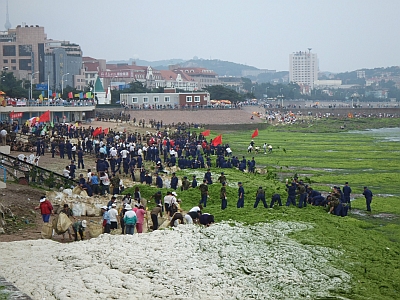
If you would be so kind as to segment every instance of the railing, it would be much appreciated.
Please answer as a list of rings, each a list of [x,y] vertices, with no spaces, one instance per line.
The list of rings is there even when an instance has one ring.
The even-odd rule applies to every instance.
[[[25,101],[9,101],[7,105],[7,106],[18,107],[38,107],[59,106],[65,106],[69,107],[74,106],[96,106],[95,101],[87,100],[74,100],[70,101],[64,100],[46,101],[46,100],[41,101],[35,100],[29,100]]]
[[[64,177],[63,175],[21,160],[19,158],[8,155],[0,152],[1,163],[0,167],[6,171],[4,176],[6,181],[6,173],[19,183],[49,189],[58,189],[61,187],[70,187],[76,185],[77,181]]]
[[[0,168],[3,169],[4,173],[4,181],[6,184],[7,176],[7,172],[5,167],[0,165]]]

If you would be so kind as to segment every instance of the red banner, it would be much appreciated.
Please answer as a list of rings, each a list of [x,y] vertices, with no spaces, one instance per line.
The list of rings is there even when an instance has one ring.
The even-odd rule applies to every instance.
[[[22,118],[23,114],[22,112],[17,113],[13,112],[10,113],[10,118],[13,119],[15,119]]]

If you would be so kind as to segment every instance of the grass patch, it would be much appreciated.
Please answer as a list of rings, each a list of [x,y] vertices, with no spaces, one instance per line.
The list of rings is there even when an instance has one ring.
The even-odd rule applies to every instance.
[[[337,295],[352,299],[400,299],[400,193],[398,189],[400,182],[400,162],[399,142],[387,141],[383,142],[379,137],[361,133],[354,133],[346,131],[399,126],[398,119],[323,119],[325,120],[308,121],[293,125],[272,127],[259,131],[259,136],[254,139],[256,146],[262,146],[264,142],[274,145],[272,154],[247,154],[247,148],[251,140],[252,131],[223,132],[223,143],[229,143],[235,156],[255,157],[257,168],[268,169],[269,175],[252,174],[242,173],[236,170],[224,169],[228,184],[227,190],[228,206],[227,210],[221,211],[219,196],[220,184],[216,183],[210,186],[210,198],[204,211],[214,215],[216,221],[230,220],[233,227],[236,221],[250,224],[280,220],[312,223],[314,229],[292,233],[292,237],[303,244],[312,247],[322,246],[343,251],[342,257],[331,262],[335,266],[349,272],[352,276],[350,291],[335,291]],[[331,186],[336,185],[342,186],[347,180],[355,194],[362,194],[364,184],[371,189],[375,196],[372,203],[372,216],[365,213],[366,206],[364,197],[358,197],[352,204],[354,213],[345,218],[328,215],[323,208],[310,206],[300,209],[293,207],[275,207],[271,209],[264,209],[261,202],[257,209],[253,208],[257,187],[261,186],[265,189],[268,204],[273,193],[280,193],[284,205],[287,195],[283,181],[297,173],[303,179],[310,178],[311,185],[316,189],[322,191],[329,191]],[[185,211],[198,204],[201,193],[197,188],[186,191],[178,191],[178,197],[183,200],[182,207]],[[242,210],[236,208],[238,180],[242,182],[245,190],[245,206]],[[197,175],[198,181],[202,179],[205,170],[183,170],[176,173],[178,177]],[[142,196],[148,198],[159,189],[140,184]],[[214,182],[222,169],[213,169]],[[212,132],[211,137],[217,136],[221,132]],[[339,129],[343,124],[347,130]],[[161,189],[164,196],[167,190]],[[133,193],[133,189],[124,191]],[[390,194],[394,196],[381,196]]]

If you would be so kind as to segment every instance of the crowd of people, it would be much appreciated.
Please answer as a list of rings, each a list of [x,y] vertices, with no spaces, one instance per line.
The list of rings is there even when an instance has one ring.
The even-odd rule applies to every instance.
[[[36,151],[38,156],[45,155],[46,149],[50,149],[52,157],[58,156],[62,159],[67,158],[70,163],[66,165],[62,173],[66,177],[76,180],[81,189],[86,191],[89,196],[98,195],[119,194],[125,189],[121,177],[131,177],[133,181],[157,186],[159,188],[167,187],[174,190],[163,197],[157,194],[153,196],[157,204],[150,213],[154,230],[158,229],[158,215],[167,214],[171,227],[179,223],[198,223],[208,225],[214,221],[213,215],[201,214],[202,208],[207,206],[208,186],[213,184],[210,168],[236,168],[242,172],[256,173],[255,157],[248,158],[235,156],[229,144],[217,144],[192,130],[193,124],[180,123],[168,125],[156,120],[150,120],[151,127],[158,129],[153,133],[123,132],[91,127],[85,128],[76,124],[47,124],[25,125],[20,128],[22,133],[36,136]],[[291,183],[286,183],[288,195],[286,206],[294,205],[301,208],[307,205],[326,206],[331,214],[345,216],[350,206],[350,189],[347,183],[342,190],[335,186],[331,194],[325,197],[295,177]],[[144,206],[140,202],[140,196],[134,195],[135,204],[127,196],[120,211],[116,213],[112,204],[103,207],[103,223],[105,234],[115,229],[115,222],[119,223],[124,233],[142,232]],[[197,215],[181,212],[175,190],[180,189],[199,188],[200,194]],[[168,185],[160,175],[166,172],[166,167],[184,169],[206,169],[202,182],[198,185],[196,175],[189,181],[187,177],[183,178],[182,185],[178,188],[178,179],[173,171]],[[271,208],[276,204],[282,206],[281,194],[273,193],[269,206],[266,200],[265,190],[260,186],[255,196],[254,208],[257,208],[260,200],[265,208]],[[226,209],[228,205],[226,194],[227,181],[222,171],[217,181],[221,184],[220,198],[221,202],[221,209]],[[85,170],[84,158],[87,154],[96,157],[96,170],[88,169],[86,175],[77,175],[78,169]],[[237,208],[243,208],[245,199],[245,186],[239,181]],[[250,154],[257,153],[260,149],[251,141],[248,150]],[[272,145],[265,143],[262,147],[265,153],[272,153]],[[372,199],[372,195],[367,188],[366,198]],[[149,168],[154,166],[155,170],[151,172]],[[143,125],[145,120],[138,120]]]

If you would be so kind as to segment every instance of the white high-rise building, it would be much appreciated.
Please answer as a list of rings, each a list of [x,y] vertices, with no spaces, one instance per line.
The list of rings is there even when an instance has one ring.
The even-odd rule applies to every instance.
[[[311,48],[309,48],[308,51],[301,51],[292,53],[289,57],[290,61],[289,76],[289,81],[294,82],[302,86],[304,86],[305,90],[312,89],[314,88],[314,83],[318,78],[319,65],[318,61],[317,54],[311,52]]]

